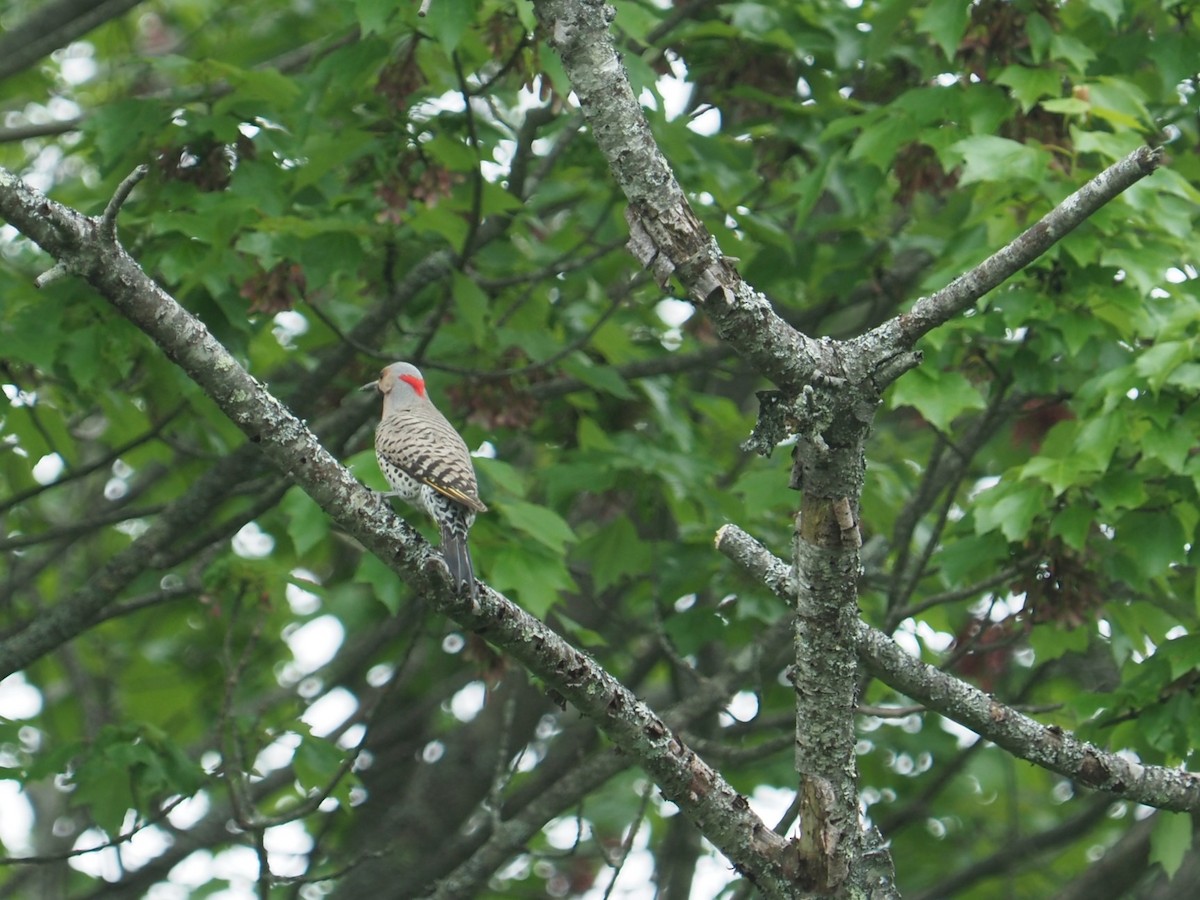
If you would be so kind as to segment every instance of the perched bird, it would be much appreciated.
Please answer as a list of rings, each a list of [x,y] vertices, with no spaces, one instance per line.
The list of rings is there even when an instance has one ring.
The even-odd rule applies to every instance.
[[[375,388],[383,395],[382,417],[376,431],[375,446],[380,468],[393,490],[385,496],[399,496],[431,517],[440,530],[441,549],[451,576],[460,592],[465,588],[472,599],[476,596],[475,580],[467,540],[468,532],[477,514],[488,509],[479,499],[476,477],[468,449],[461,437],[428,397],[424,378],[417,368],[405,362],[396,362],[384,368],[378,380],[363,386],[364,390]]]

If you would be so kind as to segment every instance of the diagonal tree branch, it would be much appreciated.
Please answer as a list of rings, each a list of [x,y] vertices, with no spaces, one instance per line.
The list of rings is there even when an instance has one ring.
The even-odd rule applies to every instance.
[[[415,588],[431,606],[509,653],[596,723],[618,747],[632,756],[709,839],[769,896],[794,896],[794,857],[787,842],[764,824],[726,781],[684,744],[669,726],[609,673],[545,625],[493,590],[483,591],[477,604],[455,595],[439,553],[327,452],[305,425],[244,370],[204,326],[151,279],[115,239],[107,242],[105,221],[62,207],[0,168],[0,214],[58,260],[57,264],[87,280],[110,304],[151,337],[164,353],[187,373],[278,469],[286,472],[340,526]],[[26,656],[12,640],[0,644],[0,659],[21,665]],[[16,638],[43,627],[37,622]]]
[[[678,277],[693,302],[702,307],[723,339],[754,363],[757,370],[780,385],[798,386],[807,382],[826,353],[824,346],[794,329],[775,313],[766,297],[744,282],[690,206],[655,140],[614,47],[610,27],[616,12],[602,0],[536,0],[535,9],[562,61],[587,123],[616,180],[629,201],[630,249],[664,283],[672,274]]]
[[[1082,741],[1059,728],[1044,726],[978,689],[909,655],[888,636],[859,620],[852,636],[863,667],[889,686],[967,728],[1018,757],[1078,781],[1086,786],[1150,806],[1173,811],[1200,812],[1200,776],[1180,769],[1146,765]],[[794,596],[790,568],[747,533],[734,525],[726,525],[717,533],[716,548],[784,599]]]
[[[97,3],[92,0],[58,0],[46,5],[0,37],[0,80],[24,70],[52,52],[107,21],[123,14],[142,0],[103,0]]]
[[[1143,146],[1103,171],[1065,199],[1032,226],[1008,244],[934,294],[919,299],[910,311],[894,317],[851,343],[864,347],[875,347],[877,354],[892,354],[911,349],[918,339],[965,310],[981,297],[1030,264],[1110,201],[1158,168],[1162,159],[1162,149]]]

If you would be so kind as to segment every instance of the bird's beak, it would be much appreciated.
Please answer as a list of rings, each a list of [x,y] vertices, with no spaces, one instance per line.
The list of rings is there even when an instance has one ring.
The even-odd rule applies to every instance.
[[[374,380],[363,385],[358,389],[361,391],[374,390],[378,390],[379,386],[378,380]]]

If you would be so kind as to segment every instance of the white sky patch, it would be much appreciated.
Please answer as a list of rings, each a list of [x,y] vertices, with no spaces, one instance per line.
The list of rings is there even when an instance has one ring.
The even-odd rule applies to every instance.
[[[232,550],[240,557],[250,559],[259,559],[270,555],[275,545],[275,541],[273,537],[262,530],[256,522],[251,521],[242,527],[232,539]]]
[[[168,876],[171,883],[186,888],[198,888],[208,883],[211,879],[213,858],[212,853],[207,850],[198,850],[187,856],[169,871]]]
[[[167,819],[173,827],[183,830],[189,829],[198,823],[209,811],[211,807],[211,802],[207,791],[201,791],[191,797],[184,799],[168,813]]]
[[[481,171],[487,180],[493,182],[498,181],[507,176],[511,170],[511,166],[514,158],[517,145],[515,141],[507,139],[498,140],[492,152],[493,159],[481,161]]]
[[[286,732],[278,737],[259,752],[252,766],[256,773],[264,774],[277,770],[289,764],[294,756],[295,749],[299,746],[301,737],[293,732]]]
[[[64,80],[73,85],[79,85],[91,80],[97,72],[97,65],[93,59],[85,57],[72,57],[63,60],[60,64],[60,71]]]
[[[395,667],[388,663],[380,663],[371,667],[368,671],[365,678],[366,682],[371,686],[375,688],[381,688],[392,679],[395,673]]]
[[[487,693],[486,685],[481,680],[471,682],[455,693],[449,702],[450,712],[461,722],[470,722],[481,712],[485,705]]]
[[[711,107],[699,112],[693,116],[688,124],[688,129],[702,136],[709,136],[717,134],[721,128],[721,113],[716,107]]]
[[[121,861],[125,868],[135,870],[141,868],[160,856],[171,846],[172,840],[161,828],[151,825],[139,831],[124,844],[121,854]],[[131,817],[125,824],[127,829],[134,827],[135,822]]]
[[[588,820],[575,817],[565,817],[552,820],[542,829],[547,841],[551,847],[561,851],[569,850],[575,846],[591,839],[592,835],[592,828]]]
[[[0,387],[3,391],[4,395],[9,401],[11,406],[16,408],[35,405],[36,400],[36,394],[29,392],[22,391],[16,384],[6,383]],[[7,238],[6,232],[11,226],[0,226],[0,238]]]
[[[28,683],[22,672],[17,672],[0,681],[0,718],[8,720],[24,720],[32,718],[42,711],[42,695],[37,689]],[[5,808],[0,803],[0,809]]]
[[[271,872],[282,877],[303,875],[307,864],[306,854],[312,850],[313,841],[301,821],[294,821],[266,829],[263,834],[263,844],[268,853]]]
[[[921,646],[915,634],[915,621],[910,618],[903,621],[893,635],[893,639],[902,650],[913,657],[920,658],[921,654]]]
[[[792,802],[795,795],[795,790],[767,786],[758,786],[747,799],[751,808],[768,826],[773,827],[780,821]]]
[[[999,484],[1001,479],[997,476],[987,476],[977,480],[972,486],[968,494],[968,500],[974,500],[985,491],[989,490]]]
[[[52,483],[61,475],[65,468],[64,459],[57,453],[52,453],[41,457],[32,469],[32,476],[39,485],[47,485]]]
[[[293,310],[278,312],[273,319],[272,333],[280,345],[289,349],[294,348],[294,339],[306,333],[309,329],[308,319],[302,314]]]
[[[297,615],[310,615],[318,610],[321,605],[321,600],[319,595],[295,583],[289,583],[285,588],[285,596],[293,613]],[[315,585],[320,584],[317,576],[309,570],[298,568],[291,571],[290,576],[300,582],[309,582]]]
[[[101,878],[110,882],[118,880],[121,875],[121,868],[115,847],[79,855],[68,860],[68,866],[95,878]],[[71,846],[73,851],[89,850],[103,845],[108,839],[104,832],[96,828],[89,828],[80,834]]]
[[[667,51],[666,60],[670,68],[670,75],[664,75],[656,82],[656,87],[663,100],[664,115],[667,121],[672,121],[684,113],[687,108],[691,98],[693,87],[687,80],[688,72],[686,64],[677,54]]]
[[[944,652],[950,647],[954,640],[954,636],[948,633],[936,631],[924,622],[916,622],[916,634],[927,648],[936,652]]]
[[[230,890],[214,896],[223,900],[247,900],[258,895],[253,891],[255,876],[258,870],[258,860],[256,851],[248,846],[239,846],[225,849],[216,854],[213,859],[209,875],[230,881]]]
[[[611,883],[611,873],[606,871],[603,877],[598,879],[595,887],[582,895],[585,900],[601,900],[604,896],[626,900],[648,900],[656,895],[652,887],[655,871],[653,856],[645,850],[649,839],[649,828],[642,827],[635,836],[632,845],[632,850],[626,860],[610,893],[605,894]],[[710,893],[707,885],[701,885],[698,880],[693,885],[691,900],[715,896],[715,892]]]
[[[741,691],[735,694],[726,708],[719,717],[722,725],[726,727],[736,724],[750,721],[757,716],[760,706],[758,697],[755,693],[748,691]]]
[[[322,615],[286,633],[284,637],[295,658],[295,665],[302,673],[310,673],[324,666],[334,657],[344,641],[345,635],[345,628],[338,619],[331,615]]]
[[[347,721],[358,710],[358,701],[351,692],[341,687],[335,687],[311,704],[301,716],[301,720],[310,726],[312,733],[318,737],[326,737]]]
[[[940,716],[938,721],[941,728],[948,733],[954,736],[959,749],[965,749],[975,744],[980,738],[976,733],[955,722]]]
[[[5,812],[0,818],[0,841],[10,854],[19,855],[31,853],[32,848],[28,841],[34,822],[33,811],[17,781],[0,780],[0,808]]]
[[[348,750],[360,746],[366,735],[366,727],[362,724],[355,724],[348,727],[337,740],[337,746]],[[366,767],[369,757],[361,754],[356,762],[356,768]]]
[[[663,323],[671,327],[676,327],[680,326],[690,319],[695,311],[694,306],[688,302],[672,298],[668,298],[658,302],[655,307],[655,313]]]

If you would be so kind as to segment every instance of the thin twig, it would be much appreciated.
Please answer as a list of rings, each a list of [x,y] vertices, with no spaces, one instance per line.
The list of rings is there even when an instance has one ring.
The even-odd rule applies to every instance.
[[[1157,169],[1162,161],[1163,149],[1143,146],[1100,173],[1056,206],[1035,224],[1005,246],[937,292],[919,299],[910,311],[895,317],[855,341],[863,346],[911,349],[919,338],[955,316],[1017,272],[1025,268],[1110,201]]]
[[[129,841],[145,829],[160,824],[179,806],[191,797],[190,795],[176,797],[162,806],[156,815],[141,822],[115,837],[96,845],[55,854],[19,857],[0,857],[0,866],[19,865],[41,865],[61,862],[103,850],[115,848]]]
[[[109,242],[116,241],[116,220],[121,208],[136,185],[145,178],[149,171],[149,167],[145,164],[140,164],[127,176],[123,179],[110,199],[100,220],[100,232],[103,239]]]

